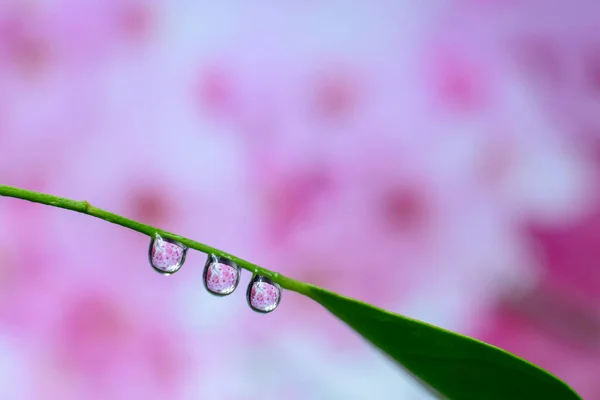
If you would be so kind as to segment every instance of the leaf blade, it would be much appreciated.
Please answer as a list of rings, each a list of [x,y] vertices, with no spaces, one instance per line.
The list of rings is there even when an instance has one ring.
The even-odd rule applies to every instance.
[[[442,395],[453,400],[521,400],[542,398],[548,400],[581,400],[580,396],[565,383],[548,372],[516,356],[492,345],[419,321],[386,311],[354,299],[348,298],[315,286],[308,285],[307,289],[303,294],[315,300],[348,325],[372,344],[381,350],[420,380]]]

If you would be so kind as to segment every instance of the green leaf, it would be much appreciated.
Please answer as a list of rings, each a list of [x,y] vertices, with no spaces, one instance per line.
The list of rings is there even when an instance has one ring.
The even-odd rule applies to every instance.
[[[308,285],[304,294],[323,305],[328,310],[434,390],[448,399],[465,400],[518,400],[522,399],[567,400],[582,399],[579,395],[564,382],[542,369],[501,349],[466,336],[460,335],[428,324],[386,311],[353,299],[345,297],[315,286]]]
[[[518,400],[522,399],[569,400],[582,399],[579,395],[562,381],[543,370],[513,355],[491,345],[377,308],[359,301],[345,297],[315,286],[289,278],[202,243],[138,222],[93,206],[86,201],[77,201],[0,184],[0,196],[12,197],[86,214],[134,230],[152,237],[156,234],[179,241],[189,248],[231,259],[244,269],[271,279],[282,287],[307,296],[318,302],[405,368],[436,393],[453,400]]]

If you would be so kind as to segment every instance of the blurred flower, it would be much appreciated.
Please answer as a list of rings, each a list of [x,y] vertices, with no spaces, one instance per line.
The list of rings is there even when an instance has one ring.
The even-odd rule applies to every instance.
[[[330,2],[260,5],[232,1],[150,2],[112,0],[91,4],[62,0],[41,3],[3,2],[0,7],[0,182],[90,201],[93,205],[205,242],[282,273],[439,325],[482,337],[553,370],[591,399],[598,391],[584,379],[594,373],[597,290],[593,271],[597,192],[599,122],[597,117],[598,57],[596,2],[504,2],[459,0],[445,4],[383,1],[353,5]],[[201,274],[205,256],[190,251],[181,271],[167,279],[151,271],[147,257],[149,238],[92,218],[4,198],[0,204],[0,325],[0,351],[20,364],[13,383],[20,398],[237,398],[279,397],[283,386],[294,389],[291,398],[363,398],[367,395],[427,397],[317,304],[285,291],[277,311],[264,317],[249,311],[244,298],[245,273],[238,291],[222,300],[203,293]],[[339,385],[350,376],[352,387]]]

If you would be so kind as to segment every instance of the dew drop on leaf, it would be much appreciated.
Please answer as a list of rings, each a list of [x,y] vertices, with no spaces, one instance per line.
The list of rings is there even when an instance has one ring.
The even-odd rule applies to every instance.
[[[276,309],[280,302],[281,296],[281,287],[276,283],[265,277],[261,276],[255,275],[248,286],[247,293],[247,300],[250,307],[253,310],[260,313],[269,313]]]
[[[149,260],[152,267],[158,272],[166,276],[170,275],[178,271],[184,263],[187,250],[187,248],[181,244],[175,241],[161,237],[160,235],[156,234],[154,238],[151,240],[149,250]]]
[[[237,288],[241,273],[240,267],[232,261],[224,258],[213,255],[209,255],[203,273],[203,279],[205,287],[209,293],[218,296],[225,296],[230,294]]]

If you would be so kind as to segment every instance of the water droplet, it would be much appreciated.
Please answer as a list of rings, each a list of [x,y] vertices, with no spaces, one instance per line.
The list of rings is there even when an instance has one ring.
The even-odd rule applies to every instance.
[[[210,293],[219,296],[225,296],[230,294],[237,288],[241,274],[241,270],[239,266],[231,260],[213,255],[209,255],[203,273],[203,279],[205,287]]]
[[[254,275],[247,289],[247,300],[250,307],[253,310],[260,313],[268,313],[273,311],[279,305],[281,298],[281,289],[280,285],[263,276]]]
[[[185,246],[173,240],[161,237],[160,235],[156,234],[155,238],[152,239],[150,243],[149,254],[149,260],[152,267],[158,272],[166,276],[170,275],[178,271],[184,263],[187,250]]]

